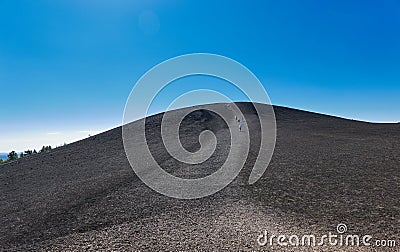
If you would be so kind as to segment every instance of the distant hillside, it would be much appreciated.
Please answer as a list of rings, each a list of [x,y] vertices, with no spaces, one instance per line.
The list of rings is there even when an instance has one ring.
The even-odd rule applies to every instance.
[[[0,159],[6,160],[7,158],[8,153],[0,153]]]

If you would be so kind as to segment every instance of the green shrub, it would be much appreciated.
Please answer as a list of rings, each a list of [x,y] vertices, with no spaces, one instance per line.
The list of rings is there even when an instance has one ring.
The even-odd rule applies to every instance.
[[[10,152],[8,155],[8,160],[10,161],[19,159],[18,158],[18,154],[14,151]]]
[[[24,152],[24,156],[28,156],[33,154],[33,151],[31,150],[27,150]]]
[[[52,149],[50,145],[48,146],[43,146],[41,150],[40,149],[39,153],[47,152],[51,150]]]

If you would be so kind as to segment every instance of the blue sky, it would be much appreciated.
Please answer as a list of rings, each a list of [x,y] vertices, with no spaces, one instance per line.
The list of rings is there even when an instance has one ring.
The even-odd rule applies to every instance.
[[[79,1],[5,0],[0,2],[0,116],[0,152],[17,151],[49,144],[55,145],[73,141],[121,124],[124,105],[135,82],[148,70],[155,65],[172,57],[188,53],[205,52],[227,56],[244,64],[261,80],[269,94],[272,103],[307,110],[356,119],[378,122],[400,122],[400,0],[368,1],[201,1]]]

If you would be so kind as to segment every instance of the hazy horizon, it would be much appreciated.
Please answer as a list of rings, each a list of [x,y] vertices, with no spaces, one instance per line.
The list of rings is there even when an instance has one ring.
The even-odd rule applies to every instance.
[[[32,147],[33,145],[29,147],[13,149],[9,150],[10,151],[0,149],[0,154],[7,154],[12,151],[16,151],[19,154],[27,150],[32,150],[36,149],[38,151],[44,146],[50,145],[54,148],[55,147],[61,146],[64,144],[70,144],[84,139],[90,136],[93,136],[121,126],[120,124],[101,130],[87,131],[77,131],[78,134],[71,138],[71,132],[51,132],[45,133],[49,136],[53,136],[52,140],[45,143],[39,143],[34,146],[38,147]],[[389,123],[400,123],[398,122],[379,122],[365,121],[354,118],[348,118],[335,115],[331,115],[322,113],[317,111],[311,111],[294,108],[281,105],[275,105],[273,106],[277,106],[286,107],[292,109],[300,110],[315,113],[321,114],[327,116],[339,117],[345,119],[359,121],[369,123],[380,123],[384,124]],[[154,111],[153,113],[149,114],[149,116],[164,112],[165,111]],[[70,140],[68,141],[59,141],[64,139]]]

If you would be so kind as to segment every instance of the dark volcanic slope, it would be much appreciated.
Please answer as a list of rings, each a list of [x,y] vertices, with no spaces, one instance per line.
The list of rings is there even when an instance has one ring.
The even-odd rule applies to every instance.
[[[0,166],[0,250],[82,250],[86,249],[145,250],[227,249],[232,250],[242,249],[255,250],[260,249],[256,241],[258,234],[265,229],[274,234],[324,234],[330,231],[335,232],[337,223],[346,223],[350,234],[370,234],[377,238],[396,239],[399,244],[400,210],[400,124],[375,124],[353,121],[275,106],[278,132],[276,149],[270,165],[261,179],[251,187],[247,182],[252,163],[257,153],[257,136],[253,136],[251,152],[245,167],[235,181],[221,191],[211,196],[195,200],[178,200],[161,195],[153,191],[141,182],[132,171],[124,153],[120,127],[49,152]],[[196,177],[213,172],[229,150],[223,140],[227,137],[227,129],[217,116],[211,113],[200,111],[186,118],[181,129],[181,137],[186,149],[194,151],[200,147],[197,141],[199,131],[206,129],[212,129],[220,139],[216,154],[206,164],[197,169],[181,166],[171,159],[162,147],[157,134],[161,115],[149,118],[147,132],[151,138],[151,148],[164,168],[179,176]],[[239,105],[245,111],[247,120],[254,134],[256,128],[254,112],[249,104],[243,103]]]

